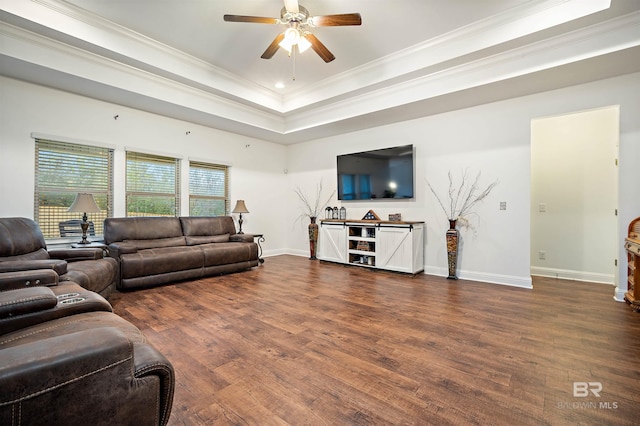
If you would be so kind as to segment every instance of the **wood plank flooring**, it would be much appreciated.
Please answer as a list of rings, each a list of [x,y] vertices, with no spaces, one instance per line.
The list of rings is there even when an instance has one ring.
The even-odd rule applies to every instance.
[[[394,425],[399,424],[474,425],[631,425],[640,423],[640,316],[623,303],[614,302],[612,286],[536,278],[532,290],[421,275],[417,277],[320,262],[292,256],[276,256],[250,271],[113,295],[111,300],[115,312],[134,323],[175,366],[176,392],[169,425]],[[574,397],[574,382],[592,382],[591,386],[577,384],[577,395],[603,385],[598,396]]]

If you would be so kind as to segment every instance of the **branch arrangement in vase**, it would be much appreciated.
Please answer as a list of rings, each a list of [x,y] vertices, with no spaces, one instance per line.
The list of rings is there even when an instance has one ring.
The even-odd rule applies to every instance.
[[[319,217],[329,203],[337,191],[333,190],[324,203],[320,201],[324,199],[322,195],[323,191],[323,185],[322,180],[317,185],[314,199],[310,199],[298,186],[293,190],[302,202],[304,211],[298,218],[298,220],[304,217]]]
[[[455,183],[451,171],[448,172],[449,185],[448,190],[448,204],[444,203],[431,184],[427,182],[430,189],[436,198],[440,206],[450,221],[461,220],[468,226],[468,221],[467,217],[476,213],[472,210],[478,203],[484,200],[498,183],[497,180],[491,183],[486,188],[482,189],[479,184],[481,173],[479,171],[471,183],[467,169],[461,175],[461,180],[459,185]]]

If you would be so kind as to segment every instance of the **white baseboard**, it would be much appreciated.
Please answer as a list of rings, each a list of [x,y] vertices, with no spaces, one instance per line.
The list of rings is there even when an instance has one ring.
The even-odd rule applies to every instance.
[[[458,271],[458,278],[461,279],[487,283],[517,287],[521,288],[532,289],[532,281],[530,276],[526,277],[522,277],[497,274],[492,274],[460,270],[462,271]],[[431,267],[427,266],[424,272],[425,274],[445,277],[448,276],[448,268]]]
[[[531,267],[531,275],[554,278],[599,283],[614,285],[614,274],[605,274],[581,271],[568,270],[553,268]]]
[[[626,303],[624,299],[624,296],[627,290],[628,289],[621,289],[618,287],[616,287],[615,290],[614,294],[613,299],[618,302],[624,302]]]

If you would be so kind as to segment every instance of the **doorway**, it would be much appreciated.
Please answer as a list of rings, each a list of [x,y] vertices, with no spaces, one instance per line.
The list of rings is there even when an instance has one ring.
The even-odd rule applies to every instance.
[[[617,161],[619,141],[619,105],[557,116],[537,118],[531,121],[531,275],[611,284],[615,285],[617,278],[616,255],[617,234],[618,174]]]

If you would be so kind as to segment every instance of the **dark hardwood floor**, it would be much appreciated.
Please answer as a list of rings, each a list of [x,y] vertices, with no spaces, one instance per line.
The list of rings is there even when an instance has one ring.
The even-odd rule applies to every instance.
[[[175,398],[169,425],[247,424],[334,425],[395,424],[562,425],[636,425],[640,423],[640,316],[623,303],[614,302],[612,286],[536,278],[532,290],[421,275],[417,277],[325,263],[292,256],[276,256],[250,271],[113,295],[111,299],[115,312],[137,325],[147,337],[174,365],[176,376]]]

